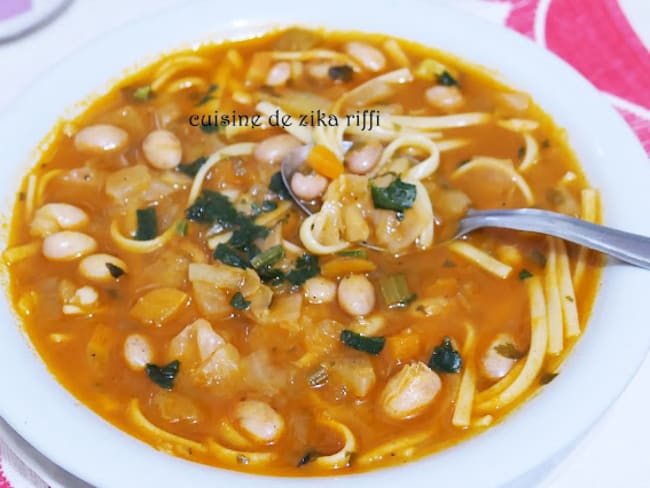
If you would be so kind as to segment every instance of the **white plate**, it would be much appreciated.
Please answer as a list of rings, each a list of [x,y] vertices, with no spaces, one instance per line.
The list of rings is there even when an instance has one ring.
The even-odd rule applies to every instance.
[[[32,29],[36,28],[46,22],[64,9],[71,0],[0,0],[2,4],[0,6],[0,40],[10,39],[21,35]]]
[[[323,25],[333,28],[385,32],[435,46],[501,72],[512,85],[528,91],[568,132],[572,143],[592,183],[602,191],[606,222],[623,229],[650,235],[650,221],[643,216],[650,206],[650,194],[646,188],[650,175],[650,166],[636,138],[617,114],[590,85],[563,62],[514,33],[428,1],[374,1],[370,12],[366,4],[331,0],[315,9],[308,2],[239,0],[225,3],[208,2],[194,3],[123,28],[91,44],[46,74],[15,102],[0,121],[0,133],[6,176],[0,183],[0,207],[9,210],[25,164],[30,163],[30,151],[49,130],[66,107],[103,88],[136,62],[201,38],[259,32],[263,26],[292,23]],[[650,273],[614,264],[607,268],[589,327],[555,381],[506,420],[483,435],[434,456],[400,467],[347,477],[311,479],[309,485],[315,487],[340,484],[342,479],[357,486],[398,485],[408,479],[409,485],[498,486],[516,480],[523,486],[538,466],[554,460],[601,416],[607,407],[616,399],[641,363],[650,342],[650,328],[644,323],[650,309],[644,290],[650,289]],[[94,485],[115,487],[144,486],[287,486],[303,484],[304,480],[269,478],[245,475],[194,464],[160,453],[114,428],[79,403],[51,377],[19,328],[6,325],[16,322],[6,303],[0,305],[0,378],[0,413],[26,440],[60,466]]]

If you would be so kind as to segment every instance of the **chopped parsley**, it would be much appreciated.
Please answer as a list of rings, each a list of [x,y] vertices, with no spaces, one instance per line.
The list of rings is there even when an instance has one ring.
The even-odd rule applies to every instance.
[[[146,86],[142,86],[138,88],[133,92],[133,99],[139,102],[144,102],[152,98],[153,94],[153,90],[151,86],[147,85]]]
[[[196,105],[197,107],[203,105],[214,98],[212,95],[217,89],[219,87],[215,84],[211,84],[208,88],[206,92]]]
[[[176,223],[175,231],[176,229],[177,234],[183,236],[187,236],[188,228],[188,224],[187,220],[181,220]]]
[[[385,187],[377,187],[372,181],[370,184],[372,197],[375,208],[382,209],[393,210],[397,212],[401,212],[412,207],[416,197],[416,186],[412,184],[404,182],[398,177]]]
[[[193,161],[194,162],[184,164],[180,164],[176,167],[176,171],[180,172],[189,176],[192,177],[196,176],[201,167],[204,165],[208,158],[204,156],[202,156]]]
[[[519,148],[517,154],[520,159],[524,157],[526,153],[526,148],[523,146]]]
[[[445,337],[440,345],[434,348],[433,352],[429,360],[428,365],[433,371],[444,373],[459,373],[462,367],[462,359],[460,353],[454,349],[450,337]]]
[[[269,186],[269,189],[275,194],[282,200],[287,200],[292,199],[289,192],[285,185],[280,172],[276,172],[271,178]]]
[[[287,273],[286,278],[289,283],[295,286],[301,285],[308,279],[320,274],[320,269],[318,256],[308,254],[304,254],[296,260],[294,269]]]
[[[108,270],[110,274],[113,278],[117,279],[126,273],[125,272],[122,268],[109,262],[106,262],[105,265]]]
[[[519,280],[523,281],[527,279],[532,277],[533,275],[531,272],[526,269],[522,269],[519,273],[518,278],[519,276]]]
[[[142,241],[154,239],[157,235],[157,220],[155,207],[148,207],[148,208],[136,210],[137,226],[136,228],[135,239]]]
[[[437,76],[437,83],[444,86],[460,86],[458,82],[448,71],[444,70],[443,72],[438,75]]]
[[[328,75],[333,81],[337,81],[348,82],[352,80],[353,74],[353,70],[351,66],[347,65],[341,65],[339,66],[334,66],[330,67],[328,71]]]
[[[251,302],[245,299],[241,292],[236,292],[233,296],[230,302],[231,306],[236,309],[244,311],[249,309]]]
[[[345,345],[359,351],[374,355],[378,354],[383,350],[385,343],[385,337],[371,337],[362,335],[346,329],[341,332],[340,337],[340,341]]]
[[[363,249],[355,249],[351,250],[345,250],[337,252],[336,251],[336,255],[344,257],[356,257],[365,259],[369,256],[368,255],[367,251]]]
[[[527,354],[517,349],[517,348],[512,342],[504,343],[498,344],[494,346],[494,350],[501,356],[509,359],[516,360],[523,358]]]
[[[152,381],[162,388],[169,390],[173,389],[173,382],[179,370],[180,363],[177,359],[164,366],[163,367],[148,363],[145,368],[145,371],[150,380]]]
[[[233,249],[233,248],[226,244],[221,243],[216,246],[213,256],[214,258],[229,266],[236,267],[244,269],[252,267],[249,260]]]
[[[209,225],[219,224],[222,229],[231,229],[235,224],[239,215],[238,212],[228,198],[223,194],[209,190],[204,190],[201,194],[189,208],[187,208],[185,213],[188,220]]]

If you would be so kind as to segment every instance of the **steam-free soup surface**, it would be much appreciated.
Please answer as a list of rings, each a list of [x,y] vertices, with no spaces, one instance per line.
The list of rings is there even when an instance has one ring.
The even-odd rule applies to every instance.
[[[83,403],[121,429],[163,451],[201,463],[263,474],[305,476],[361,471],[410,461],[458,442],[493,425],[558,374],[560,362],[585,326],[597,284],[598,262],[584,250],[538,235],[483,229],[462,240],[449,241],[467,208],[541,207],[592,220],[598,219],[597,194],[587,183],[559,128],[525,94],[499,84],[483,71],[426,48],[389,37],[290,29],[253,40],[204,47],[171,55],[122,81],[73,121],[60,123],[53,141],[25,179],[16,201],[9,248],[5,252],[14,304],[33,343],[52,372]],[[291,189],[318,212],[308,219],[290,199],[278,173],[283,156],[305,145],[303,166],[290,182]],[[317,113],[340,115],[338,127],[300,125],[300,117]],[[284,128],[267,117],[288,114]],[[363,247],[367,241],[383,251]]]

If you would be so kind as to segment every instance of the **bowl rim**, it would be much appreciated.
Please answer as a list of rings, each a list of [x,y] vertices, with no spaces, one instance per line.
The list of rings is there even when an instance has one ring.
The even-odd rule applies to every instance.
[[[498,70],[512,87],[525,89],[556,122],[568,130],[569,140],[591,182],[601,189],[606,223],[650,236],[650,223],[634,217],[634,209],[650,208],[650,195],[642,184],[650,179],[650,166],[641,145],[623,120],[588,82],[564,62],[518,34],[444,5],[418,0],[379,0],[373,3],[373,15],[360,3],[331,0],[321,9],[289,0],[241,0],[227,4],[206,1],[179,6],[119,28],[83,47],[30,85],[0,117],[0,129],[8,170],[18,169],[0,182],[1,208],[10,212],[19,179],[35,155],[33,151],[62,114],[72,114],[84,106],[74,104],[90,93],[100,94],[121,77],[125,69],[145,65],[160,54],[207,39],[233,38],[280,25],[312,25],[329,29],[384,33],[426,44],[454,54],[468,62]],[[499,486],[521,477],[575,441],[595,423],[622,392],[640,366],[650,345],[650,331],[639,320],[650,312],[650,304],[643,300],[642,291],[650,286],[650,273],[611,263],[602,275],[601,286],[587,329],[564,364],[561,376],[501,423],[482,434],[442,452],[402,466],[345,476],[309,478],[310,485],[326,486],[342,480],[365,486],[400,482],[406,475],[415,487],[430,482],[426,474],[435,474],[436,480],[466,486]],[[112,426],[73,398],[47,370],[20,327],[0,327],[0,370],[12,373],[0,375],[0,390],[6,392],[0,401],[0,415],[28,442],[67,471],[97,486],[138,486],[145,466],[148,482],[161,486],[204,486],[219,481],[245,486],[282,486],[304,482],[303,478],[279,478],[245,474],[196,464],[163,454]],[[5,325],[18,323],[8,300],[0,301],[0,319]],[[628,353],[613,365],[601,360],[614,344]],[[467,469],[467,463],[480,460],[480,469]],[[607,171],[614,160],[623,171]],[[403,16],[405,9],[414,9],[418,15]],[[14,127],[31,128],[17,134]]]

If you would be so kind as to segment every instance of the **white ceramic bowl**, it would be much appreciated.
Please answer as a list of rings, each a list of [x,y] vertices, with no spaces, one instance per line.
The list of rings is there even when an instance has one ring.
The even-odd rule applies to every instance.
[[[0,207],[8,216],[20,178],[34,157],[32,150],[64,111],[90,94],[101,92],[125,70],[161,53],[200,40],[249,35],[274,25],[298,24],[393,34],[452,52],[465,59],[496,70],[512,85],[526,91],[569,132],[570,140],[592,184],[601,190],[606,224],[650,236],[650,223],[643,211],[650,208],[650,165],[635,136],[592,86],[561,61],[514,33],[430,2],[375,0],[370,8],[366,3],[332,0],[316,5],[308,2],[238,0],[234,2],[196,2],[121,29],[93,43],[45,74],[20,96],[0,120],[0,144],[4,176],[0,182]],[[356,487],[396,486],[407,481],[410,486],[484,487],[526,485],[539,467],[561,457],[563,452],[593,425],[624,389],[645,356],[650,340],[650,302],[645,295],[650,286],[650,272],[610,263],[603,276],[602,285],[587,329],[556,380],[501,424],[468,442],[408,465],[348,477],[311,479],[309,485],[314,488],[348,481]],[[143,486],[220,486],[283,487],[303,484],[305,479],[262,478],[207,467],[165,455],[115,429],[78,402],[53,379],[32,348],[5,299],[0,304],[0,414],[31,444],[65,469],[96,486],[118,487]]]

